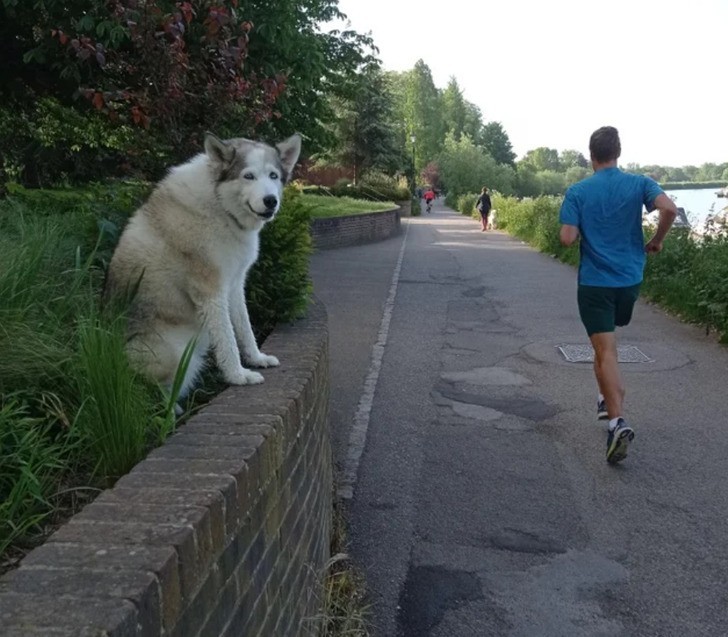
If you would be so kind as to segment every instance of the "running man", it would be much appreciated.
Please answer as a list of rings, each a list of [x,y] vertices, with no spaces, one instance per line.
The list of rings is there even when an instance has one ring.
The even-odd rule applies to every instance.
[[[436,195],[433,188],[431,187],[425,192],[424,197],[426,204],[426,209],[428,213],[431,212],[432,203],[436,197]]]
[[[599,389],[597,413],[600,420],[609,420],[606,460],[612,465],[626,458],[628,446],[634,438],[634,432],[624,418],[623,405],[625,390],[618,364],[615,327],[629,324],[639,292],[646,260],[645,254],[661,252],[665,238],[677,214],[677,207],[654,180],[644,176],[625,173],[617,166],[621,145],[617,129],[607,126],[596,130],[591,136],[589,146],[594,175],[568,188],[560,211],[561,243],[568,246],[580,239],[580,260],[577,297],[580,316],[592,344],[595,355],[594,368]],[[642,223],[643,204],[648,211],[659,210],[659,222],[653,237],[645,245]]]

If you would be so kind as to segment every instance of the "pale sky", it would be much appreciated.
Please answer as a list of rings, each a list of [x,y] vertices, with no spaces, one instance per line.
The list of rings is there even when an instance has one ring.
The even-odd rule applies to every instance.
[[[560,150],[576,149],[588,156],[588,140],[592,131],[605,124],[618,127],[622,142],[622,165],[631,162],[677,166],[728,161],[728,98],[728,41],[728,0],[693,0],[686,2],[647,0],[613,0],[604,3],[585,0],[500,0],[496,2],[453,0],[435,3],[419,0],[339,0],[339,6],[357,32],[371,32],[385,69],[400,71],[411,69],[420,57],[430,67],[437,88],[445,88],[450,76],[455,75],[466,99],[480,107],[485,121],[501,121],[519,157],[532,148],[546,146]]]

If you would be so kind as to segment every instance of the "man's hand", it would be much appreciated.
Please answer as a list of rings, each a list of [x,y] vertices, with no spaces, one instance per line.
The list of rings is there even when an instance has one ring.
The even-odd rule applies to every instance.
[[[663,243],[653,238],[645,246],[645,252],[649,254],[655,254],[661,252],[663,248]]]
[[[579,230],[577,226],[562,224],[560,231],[560,240],[563,246],[569,246],[576,242],[579,237]]]

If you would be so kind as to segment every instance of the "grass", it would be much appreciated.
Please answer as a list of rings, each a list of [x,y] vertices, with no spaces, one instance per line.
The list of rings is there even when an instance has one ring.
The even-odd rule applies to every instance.
[[[369,607],[365,600],[365,586],[363,578],[356,569],[347,553],[347,530],[344,512],[340,503],[334,502],[331,544],[331,557],[326,566],[321,587],[322,593],[320,602],[322,613],[311,620],[316,627],[318,637],[367,637],[371,635],[368,617]]]
[[[323,195],[303,194],[302,199],[305,204],[309,207],[314,218],[326,218],[349,215],[353,215],[390,210],[397,207],[393,202],[382,202],[357,199],[346,197],[338,197]]]
[[[13,558],[41,540],[48,522],[57,519],[61,511],[72,513],[79,494],[100,489],[128,471],[174,426],[170,422],[170,399],[130,369],[126,358],[123,314],[120,310],[101,312],[98,301],[105,267],[113,247],[116,222],[134,209],[132,193],[120,187],[118,192],[63,191],[56,201],[48,191],[19,191],[0,203],[0,504],[0,571],[12,565]]]

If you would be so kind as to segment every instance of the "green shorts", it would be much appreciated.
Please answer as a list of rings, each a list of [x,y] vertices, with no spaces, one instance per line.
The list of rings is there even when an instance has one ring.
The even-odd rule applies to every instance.
[[[580,316],[589,336],[596,333],[615,332],[615,326],[627,326],[631,319],[635,303],[638,299],[641,283],[634,286],[615,288],[579,285],[577,297]]]

